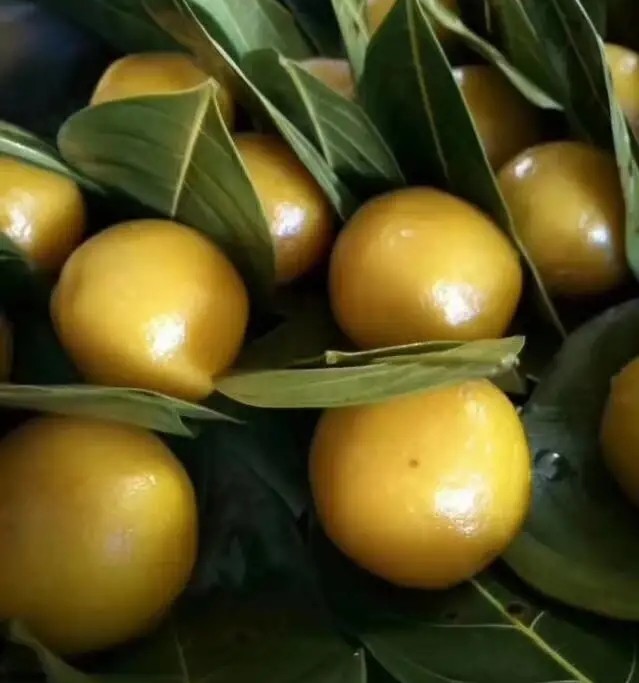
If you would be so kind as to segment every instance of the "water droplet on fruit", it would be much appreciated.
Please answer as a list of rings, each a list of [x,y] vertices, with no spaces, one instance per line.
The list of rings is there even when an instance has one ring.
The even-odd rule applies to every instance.
[[[542,449],[535,455],[535,469],[537,473],[546,479],[551,481],[555,481],[563,479],[569,474],[571,469],[568,461],[560,454],[555,451],[548,449]]]

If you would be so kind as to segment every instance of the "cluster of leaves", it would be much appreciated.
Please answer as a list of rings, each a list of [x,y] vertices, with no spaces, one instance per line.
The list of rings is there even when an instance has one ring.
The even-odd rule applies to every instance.
[[[190,592],[156,635],[144,642],[71,667],[48,652],[18,624],[11,625],[0,680],[35,677],[41,668],[51,683],[240,681],[373,683],[502,682],[634,683],[639,680],[637,631],[607,618],[638,621],[639,567],[629,550],[637,539],[637,513],[624,503],[600,464],[596,430],[610,377],[639,351],[639,302],[614,307],[572,334],[522,411],[535,455],[535,500],[527,527],[500,565],[453,591],[430,595],[395,590],[358,571],[332,549],[315,526],[306,485],[305,458],[317,408],[361,402],[471,377],[509,380],[523,341],[520,337],[467,344],[425,344],[363,353],[325,350],[347,347],[332,322],[324,298],[303,292],[273,294],[273,254],[262,210],[221,117],[213,82],[187,93],[119,102],[80,111],[66,120],[53,145],[7,123],[0,126],[0,151],[74,177],[87,190],[100,221],[150,212],[174,217],[206,232],[226,249],[250,285],[260,328],[274,311],[281,322],[255,338],[207,406],[195,406],[146,392],[82,386],[50,331],[45,312],[48,288],[8,242],[0,243],[0,293],[14,320],[18,342],[14,384],[0,385],[0,406],[113,417],[179,436],[197,430],[192,440],[177,439],[171,443],[192,473],[199,497],[202,534],[200,560]],[[618,160],[627,207],[628,261],[639,274],[639,191],[635,141],[615,101],[604,64],[601,35],[633,9],[633,0],[548,0],[494,0],[478,13],[476,0],[462,1],[465,22],[450,14],[435,0],[399,0],[381,30],[371,38],[363,18],[363,0],[285,0],[297,20],[274,0],[221,0],[40,0],[48,8],[82,22],[119,52],[188,48],[217,80],[230,85],[258,128],[278,130],[317,179],[343,220],[371,195],[409,183],[437,184],[485,209],[514,240],[528,264],[542,315],[562,337],[569,318],[555,308],[517,236],[434,26],[441,23],[458,36],[460,58],[494,63],[532,103],[551,112],[576,136],[610,149]],[[358,78],[359,103],[348,102],[301,69],[296,62],[317,52],[339,55],[343,45]],[[559,607],[539,594],[600,615]],[[540,592],[532,592],[515,578],[512,570]],[[24,645],[37,656],[38,667],[25,654]]]

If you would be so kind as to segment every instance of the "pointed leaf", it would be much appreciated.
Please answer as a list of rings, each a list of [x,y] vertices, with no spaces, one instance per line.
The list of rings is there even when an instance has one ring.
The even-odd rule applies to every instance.
[[[218,391],[236,401],[259,407],[278,408],[288,407],[307,408],[321,408],[377,402],[400,395],[459,382],[474,378],[499,376],[514,367],[524,339],[515,337],[509,339],[484,341],[450,345],[443,351],[440,346],[417,345],[344,355],[337,352],[327,352],[323,367],[301,368],[265,371],[239,371],[222,378],[218,383]],[[342,356],[338,362],[334,354]]]
[[[635,300],[612,309],[589,322],[570,336],[564,347],[541,381],[524,410],[523,415],[534,455],[534,500],[531,514],[523,533],[506,556],[509,563],[525,580],[543,592],[566,603],[618,618],[639,619],[639,559],[627,550],[639,542],[636,511],[630,506],[605,469],[599,447],[599,428],[612,377],[629,361],[639,354],[639,301]]]
[[[273,50],[262,50],[248,54],[242,64],[247,75],[258,89],[314,144],[328,164],[357,194],[360,189],[367,195],[378,193],[401,185],[405,182],[396,160],[379,133],[360,106],[336,93],[293,61],[283,57]]]
[[[217,87],[212,81],[193,90],[174,95],[144,97],[109,103],[82,110],[68,120],[59,134],[59,146],[66,160],[100,183],[126,193],[162,214],[197,228],[212,238],[233,260],[257,298],[265,298],[273,288],[274,272],[273,246],[268,226],[258,199],[223,121],[215,95]]]
[[[515,88],[537,106],[548,109],[557,109],[561,106],[533,81],[517,69],[509,62],[506,56],[490,43],[477,35],[466,26],[461,18],[438,0],[420,0],[422,5],[434,19],[438,23],[454,34],[458,36],[474,51],[500,70]],[[517,0],[514,0],[513,5],[517,5]],[[514,8],[507,11],[515,12]]]
[[[400,683],[616,683],[637,683],[639,679],[637,664],[639,637],[636,629],[561,608],[530,593],[499,566],[482,573],[469,582],[447,591],[412,591],[396,589],[358,570],[324,542],[315,543],[320,579],[335,617],[344,630],[360,640],[376,660]]]
[[[146,0],[146,6],[156,20],[162,23],[165,29],[175,31],[175,37],[197,55],[204,66],[215,77],[232,83],[234,87],[252,109],[270,120],[320,185],[340,216],[345,218],[351,215],[357,206],[356,201],[346,186],[338,177],[307,138],[254,86],[231,56],[213,36],[215,29],[215,21],[204,11],[194,12],[193,8],[184,0]]]
[[[34,165],[46,170],[67,176],[88,190],[99,192],[103,191],[98,186],[66,165],[55,148],[31,133],[9,123],[0,121],[0,156],[8,156]]]
[[[276,0],[242,0],[242,10],[238,11],[237,0],[191,0],[191,4],[205,13],[208,19],[208,26],[213,37],[225,47],[236,59],[240,59],[249,52],[270,47],[284,55],[296,59],[301,59],[312,56],[312,51],[296,24],[292,14]]]
[[[208,408],[153,392],[131,389],[76,385],[57,385],[35,386],[0,383],[0,406],[7,408],[22,409],[68,415],[90,417],[121,422],[176,435],[192,436],[193,432],[184,420],[204,420],[231,419]]]
[[[356,80],[360,79],[364,71],[366,56],[370,35],[365,14],[366,0],[332,0],[332,5],[339,24],[341,33]]]
[[[371,43],[361,90],[366,109],[394,151],[409,181],[416,184],[431,183],[471,202],[490,214],[502,229],[509,234],[525,261],[534,279],[538,297],[546,314],[560,334],[564,334],[563,327],[534,265],[517,234],[517,226],[513,225],[460,88],[455,80],[451,67],[419,0],[399,0]],[[387,55],[393,52],[393,59],[389,61]]]

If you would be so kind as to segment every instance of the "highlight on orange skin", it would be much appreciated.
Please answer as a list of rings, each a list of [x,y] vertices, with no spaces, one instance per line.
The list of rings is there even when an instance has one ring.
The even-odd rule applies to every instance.
[[[177,52],[146,52],[126,55],[112,63],[105,72],[96,86],[90,102],[92,106],[115,101],[148,95],[171,94],[194,88],[211,79],[196,63],[191,56]],[[230,90],[220,83],[217,93],[218,102],[224,120],[229,128],[233,127],[235,116],[235,105]]]
[[[85,231],[87,218],[84,198],[77,184],[67,177],[12,158],[0,156],[0,231],[15,243],[35,266],[45,271],[57,271],[80,241]]]
[[[284,141],[274,136],[257,133],[242,133],[234,137],[235,144],[263,208],[274,242],[276,265],[276,280],[279,285],[289,283],[306,274],[319,264],[326,255],[333,239],[333,210],[321,187]]]
[[[61,342],[79,370],[88,381],[98,384],[145,389],[188,400],[199,401],[213,392],[216,378],[231,366],[241,349],[248,321],[249,303],[245,286],[231,262],[209,239],[197,231],[177,223],[161,220],[142,220],[116,225],[94,236],[77,249],[64,267],[51,299],[51,317]]]
[[[625,254],[625,207],[616,164],[611,154],[580,142],[562,141],[537,146],[523,152],[501,169],[498,176],[499,184],[519,235],[549,292],[558,296],[577,297],[603,294],[623,284],[629,274]]]
[[[489,218],[469,203],[437,189],[414,187],[379,196],[360,208],[339,234],[331,256],[329,279],[331,307],[341,329],[359,348],[368,349],[435,340],[462,341],[501,337],[507,330],[520,300],[523,277],[519,257],[509,240]]]
[[[446,589],[474,576],[505,550],[520,528],[528,510],[531,492],[531,472],[530,455],[523,427],[512,404],[494,385],[481,379],[373,404],[327,410],[320,419],[312,444],[309,474],[317,515],[328,537],[353,561],[374,574],[402,587],[429,589]]]

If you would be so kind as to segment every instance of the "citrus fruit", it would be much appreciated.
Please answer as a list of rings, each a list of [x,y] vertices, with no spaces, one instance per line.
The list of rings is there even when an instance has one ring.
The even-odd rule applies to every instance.
[[[628,48],[613,44],[606,44],[605,48],[607,61],[612,77],[615,94],[622,109],[628,119],[636,134],[639,135],[639,54]]]
[[[639,460],[637,456],[639,445],[639,422],[637,418],[639,407],[639,358],[635,358],[625,366],[617,376],[613,378],[610,391],[604,411],[601,428],[601,441],[604,460],[614,478],[631,501],[639,506]]]
[[[106,648],[143,634],[157,623],[187,583],[194,563],[197,543],[197,512],[193,487],[181,465],[159,438],[146,430],[89,419],[62,417],[39,417],[26,422],[0,441],[0,549],[3,559],[0,569],[0,619],[20,619],[44,644],[61,653],[73,654]]]
[[[625,209],[615,159],[607,153],[580,142],[564,141],[539,145],[523,152],[505,166],[499,173],[499,184],[519,235],[549,292],[564,296],[583,296],[604,293],[622,284],[627,274],[624,246]]]
[[[516,310],[522,290],[522,272],[518,255],[507,238],[492,221],[472,205],[447,193],[432,188],[409,188],[378,197],[364,205],[351,219],[339,235],[331,257],[329,280],[331,305],[338,324],[357,346],[366,349],[434,340],[469,340],[498,337],[506,331]]]
[[[235,137],[236,146],[263,208],[274,243],[276,263],[276,281],[280,284],[288,283],[307,273],[320,262],[327,252],[333,236],[333,212],[329,203],[318,183],[284,142],[276,137],[257,133],[243,133]]]
[[[328,410],[321,417],[313,440],[310,463],[310,482],[319,520],[330,540],[358,565],[395,584],[411,588],[444,589],[474,576],[505,550],[522,525],[529,506],[531,486],[530,456],[524,430],[515,410],[504,394],[488,381],[470,381],[463,384],[398,398],[377,404]]]
[[[72,180],[59,174],[7,157],[0,156],[0,231],[10,238],[35,265],[43,270],[52,271],[59,269],[69,254],[81,239],[86,227],[86,211],[83,197],[76,183]]]
[[[194,61],[190,56],[175,52],[150,52],[127,55],[113,62],[105,72],[95,88],[91,101],[91,106],[107,102],[148,95],[170,94],[197,87],[210,78]],[[230,90],[220,83],[217,95],[219,106],[227,126],[232,127],[235,115],[234,102]]]
[[[321,81],[327,86],[346,98],[351,99],[355,99],[355,84],[349,61],[342,59],[322,58],[318,57],[305,60],[298,63],[301,67]]]
[[[197,231],[171,221],[143,220],[116,225],[94,236],[79,247],[66,263],[51,299],[52,320],[62,344],[86,379],[97,384],[134,387],[157,391],[188,400],[201,400],[213,391],[215,378],[230,366],[241,348],[248,318],[248,299],[245,287],[233,265],[213,243]]]
[[[453,73],[466,101],[491,166],[496,170],[521,151],[541,141],[542,137],[541,125],[538,112],[495,67],[483,65],[469,65],[455,68]]]

